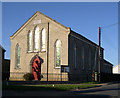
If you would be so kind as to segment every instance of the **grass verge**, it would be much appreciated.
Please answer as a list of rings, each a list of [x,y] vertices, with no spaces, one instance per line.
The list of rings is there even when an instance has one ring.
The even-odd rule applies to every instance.
[[[44,91],[48,90],[47,91],[55,90],[62,91],[71,90],[80,89],[94,87],[99,85],[91,84],[56,84],[55,83],[54,88],[52,84],[47,84],[45,85],[10,85],[6,86],[8,85],[3,85],[2,89],[4,90],[8,90],[23,91],[37,91],[46,90]]]

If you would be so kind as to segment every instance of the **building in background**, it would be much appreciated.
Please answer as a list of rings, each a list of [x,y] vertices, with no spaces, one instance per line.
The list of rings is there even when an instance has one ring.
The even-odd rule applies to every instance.
[[[23,80],[23,75],[27,73],[31,73],[33,75],[34,79],[34,80],[49,81],[92,81],[93,79],[93,74],[97,73],[98,71],[98,62],[99,58],[98,51],[99,48],[98,45],[79,34],[75,32],[70,28],[65,26],[61,24],[49,17],[38,11],[24,24],[10,37],[11,41],[11,53],[10,80]],[[105,49],[101,48],[101,72],[103,72],[104,68],[104,60],[103,53],[104,55],[104,50]],[[110,72],[112,71],[107,71]]]
[[[9,59],[5,59],[5,54],[6,50],[0,45],[0,51],[2,55],[0,57],[0,63],[2,66],[2,79],[4,80],[8,80],[10,75],[10,60]]]
[[[104,58],[104,64],[103,73],[106,73],[111,74],[112,73],[113,65],[114,64],[112,64],[106,60]]]
[[[113,70],[113,74],[120,74],[118,70],[118,65],[112,67],[114,68],[111,70]]]

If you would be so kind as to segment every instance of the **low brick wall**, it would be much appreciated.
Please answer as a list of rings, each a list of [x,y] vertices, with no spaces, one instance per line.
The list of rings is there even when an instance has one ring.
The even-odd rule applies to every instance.
[[[101,82],[107,82],[116,81],[120,81],[120,74],[114,74],[110,73],[112,74],[106,73],[101,73],[100,77],[101,75]]]

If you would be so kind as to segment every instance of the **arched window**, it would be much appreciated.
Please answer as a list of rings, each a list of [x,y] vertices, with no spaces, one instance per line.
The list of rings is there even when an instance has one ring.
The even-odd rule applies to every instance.
[[[34,51],[38,51],[39,47],[39,27],[37,26],[35,27],[34,38]]]
[[[75,43],[73,49],[73,60],[74,68],[77,68],[76,59],[76,52],[77,48]]]
[[[91,49],[89,48],[88,59],[88,64],[89,62],[88,66],[90,67],[88,67],[90,71],[91,69]]]
[[[44,29],[42,30],[41,39],[41,51],[45,51],[45,47],[46,35],[46,30]]]
[[[55,43],[55,67],[60,67],[61,59],[61,44],[60,40],[57,40]]]
[[[29,30],[28,35],[28,51],[31,51],[32,37],[32,31]]]
[[[82,69],[84,69],[84,46],[82,46]]]
[[[97,65],[96,67],[97,63],[97,48],[95,48],[94,59],[94,70],[97,70]]]
[[[19,68],[20,66],[20,47],[18,43],[16,46],[16,61],[15,59],[16,63],[16,68]]]

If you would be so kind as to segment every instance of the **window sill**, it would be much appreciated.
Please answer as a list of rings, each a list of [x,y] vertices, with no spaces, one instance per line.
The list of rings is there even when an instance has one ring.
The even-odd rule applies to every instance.
[[[19,70],[22,68],[19,67],[17,67],[13,69]]]
[[[55,67],[55,69],[60,69],[62,67]]]
[[[26,53],[31,53],[33,51],[29,51]]]
[[[60,72],[63,73],[70,73],[68,72]]]
[[[40,51],[34,51],[36,50],[32,51],[36,53]]]
[[[47,52],[45,50],[41,50],[41,53]]]

